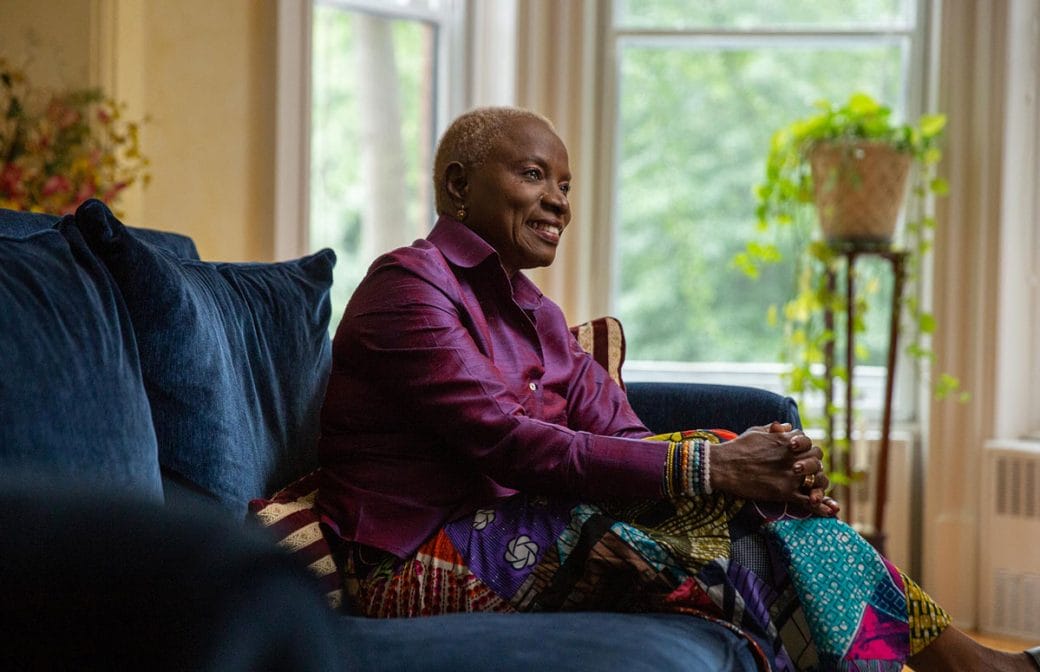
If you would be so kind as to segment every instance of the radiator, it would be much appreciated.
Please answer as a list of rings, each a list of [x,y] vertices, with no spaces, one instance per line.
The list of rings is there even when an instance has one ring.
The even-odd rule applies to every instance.
[[[986,443],[983,456],[981,496],[980,555],[978,584],[979,591],[980,629],[984,632],[1034,640],[1040,637],[1040,441],[993,440]]]

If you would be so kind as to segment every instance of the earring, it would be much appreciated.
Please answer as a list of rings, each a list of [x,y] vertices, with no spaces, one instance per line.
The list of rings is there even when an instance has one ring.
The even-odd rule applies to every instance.
[[[466,220],[467,213],[465,207],[461,205],[457,212],[457,218],[460,222]]]

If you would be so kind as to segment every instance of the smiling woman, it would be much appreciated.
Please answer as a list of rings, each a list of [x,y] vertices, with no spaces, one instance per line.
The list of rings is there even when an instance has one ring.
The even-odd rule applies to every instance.
[[[744,635],[765,669],[898,670],[908,658],[922,670],[992,669],[1027,670],[1028,660],[984,649],[950,626],[950,617],[917,586],[836,516],[838,504],[824,494],[829,482],[822,470],[821,452],[802,431],[777,421],[736,434],[722,430],[684,431],[652,437],[631,407],[623,390],[577,345],[561,310],[526,277],[522,270],[551,264],[570,217],[568,193],[571,178],[566,149],[546,118],[515,108],[483,108],[464,114],[450,125],[437,150],[433,178],[440,218],[428,237],[377,258],[349,302],[334,339],[332,368],[323,409],[319,449],[322,466],[315,509],[336,536],[353,603],[369,617],[412,616],[471,611],[623,611],[680,613],[727,622]]]
[[[553,262],[561,236],[571,217],[568,195],[571,178],[566,148],[547,120],[533,113],[517,110],[514,115],[494,114],[486,109],[467,115],[471,125],[459,124],[453,127],[457,133],[447,133],[438,153],[437,165],[442,166],[445,179],[443,189],[438,191],[438,210],[447,213],[449,203],[456,207],[459,221],[468,221],[471,229],[498,251],[503,266],[510,277],[519,270],[547,266]],[[493,145],[486,148],[471,148],[459,137],[466,128],[493,124],[496,128],[487,135]]]

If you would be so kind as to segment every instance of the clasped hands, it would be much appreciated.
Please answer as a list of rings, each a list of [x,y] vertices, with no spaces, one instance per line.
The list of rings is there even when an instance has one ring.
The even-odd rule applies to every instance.
[[[801,430],[795,429],[788,423],[773,422],[769,425],[752,427],[734,439],[711,451],[711,478],[713,490],[726,492],[746,499],[800,504],[818,516],[835,517],[840,509],[838,502],[825,494],[831,482],[823,471],[822,452]]]

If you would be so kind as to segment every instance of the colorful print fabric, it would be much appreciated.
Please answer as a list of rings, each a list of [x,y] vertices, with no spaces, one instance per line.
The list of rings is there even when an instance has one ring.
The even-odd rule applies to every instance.
[[[951,620],[921,589],[880,555],[845,523],[834,519],[817,518],[778,506],[767,507],[719,493],[660,501],[587,503],[520,495],[447,525],[420,548],[415,557],[402,562],[390,556],[364,577],[347,577],[356,603],[366,615],[382,617],[427,615],[459,611],[535,611],[594,610],[685,613],[727,624],[750,640],[764,670],[902,670],[903,661],[933,640]],[[715,442],[733,437],[725,432],[684,432],[654,438],[676,441],[703,437]]]

